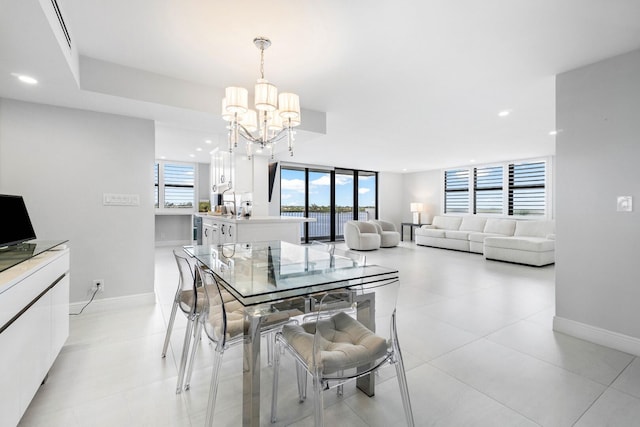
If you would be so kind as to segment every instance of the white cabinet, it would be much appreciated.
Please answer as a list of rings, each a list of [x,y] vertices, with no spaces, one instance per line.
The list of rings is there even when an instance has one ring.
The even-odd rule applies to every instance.
[[[69,249],[57,251],[47,251],[0,273],[0,377],[2,385],[0,389],[0,426],[14,426],[18,423],[47,374],[68,336],[69,330],[68,310],[69,306]]]
[[[225,221],[224,219],[214,218],[204,218],[203,223],[203,245],[214,245],[230,243],[236,243],[236,230],[237,228],[235,223],[231,221]]]
[[[215,245],[219,244],[219,239],[220,241],[219,235],[220,231],[217,223],[206,219],[203,222],[203,234],[202,241],[203,245]]]
[[[236,224],[230,222],[220,221],[220,244],[232,243],[236,243]]]

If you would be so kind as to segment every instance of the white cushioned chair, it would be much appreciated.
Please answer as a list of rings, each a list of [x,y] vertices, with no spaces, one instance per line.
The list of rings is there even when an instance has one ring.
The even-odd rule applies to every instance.
[[[360,250],[372,250],[380,248],[381,244],[381,237],[378,233],[375,225],[371,223],[362,221],[349,221],[344,224],[344,236],[346,245],[349,249]]]
[[[324,426],[324,414],[323,391],[334,387],[338,387],[350,380],[354,380],[365,375],[370,375],[382,367],[390,364],[395,366],[407,426],[415,426],[412,412],[404,365],[397,334],[395,305],[400,282],[395,280],[382,286],[378,283],[358,285],[345,290],[329,292],[318,304],[321,310],[326,299],[350,302],[366,295],[372,296],[371,300],[375,302],[375,310],[364,309],[375,317],[372,321],[372,326],[379,325],[379,330],[372,331],[364,324],[341,311],[326,318],[323,311],[317,312],[317,317],[313,321],[299,325],[286,325],[276,335],[276,341],[292,355],[297,365],[303,368],[304,372],[313,378],[314,426]],[[271,423],[276,422],[280,357],[280,351],[274,351],[274,365]],[[303,402],[305,394],[301,392],[300,398]],[[389,330],[383,326],[389,321]]]
[[[381,242],[380,246],[385,248],[397,246],[400,242],[400,233],[396,229],[395,225],[391,222],[383,220],[370,220],[369,222],[375,225],[377,231],[381,238]]]

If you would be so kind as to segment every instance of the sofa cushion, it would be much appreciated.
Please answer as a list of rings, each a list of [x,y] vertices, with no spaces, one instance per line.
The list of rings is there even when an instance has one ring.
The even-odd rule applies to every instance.
[[[432,224],[433,228],[439,229],[458,230],[460,225],[462,221],[462,217],[446,216],[434,216]]]
[[[449,230],[444,230],[445,237],[449,239],[462,240],[468,240],[469,235],[469,231]]]
[[[488,218],[473,216],[465,216],[462,220],[461,224],[459,228],[460,231],[469,231],[480,232],[484,231],[485,225]]]
[[[507,236],[513,236],[516,225],[517,220],[507,219],[488,218],[484,230],[485,233],[490,233],[502,235]]]
[[[539,237],[486,237],[484,241],[485,247],[493,247],[507,249],[512,249],[533,252],[555,251],[555,241]]]
[[[542,237],[546,237],[551,234],[555,233],[554,221],[542,220],[531,221],[527,220],[518,221],[515,229],[514,236],[523,236]]]
[[[485,238],[488,237],[504,237],[504,235],[499,234],[495,233],[475,232],[470,232],[469,235],[469,241],[481,243],[483,243]]]
[[[415,234],[430,237],[444,238],[445,236],[445,230],[441,229],[429,228],[421,228],[415,230]]]

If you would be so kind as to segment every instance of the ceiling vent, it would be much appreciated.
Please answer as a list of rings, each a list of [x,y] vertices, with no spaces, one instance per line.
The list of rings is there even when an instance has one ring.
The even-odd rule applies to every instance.
[[[61,29],[66,40],[67,46],[68,44],[69,49],[71,49],[71,39],[68,30],[61,13],[57,0],[51,0],[52,5],[55,12]]]

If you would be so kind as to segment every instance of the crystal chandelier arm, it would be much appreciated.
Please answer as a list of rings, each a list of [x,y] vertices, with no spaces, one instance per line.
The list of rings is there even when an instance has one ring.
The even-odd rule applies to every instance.
[[[262,146],[278,142],[283,139],[289,129],[290,128],[283,128],[270,138],[263,141],[262,137],[254,137],[242,124],[238,123],[237,125],[240,136],[249,141],[253,143],[259,144]]]

